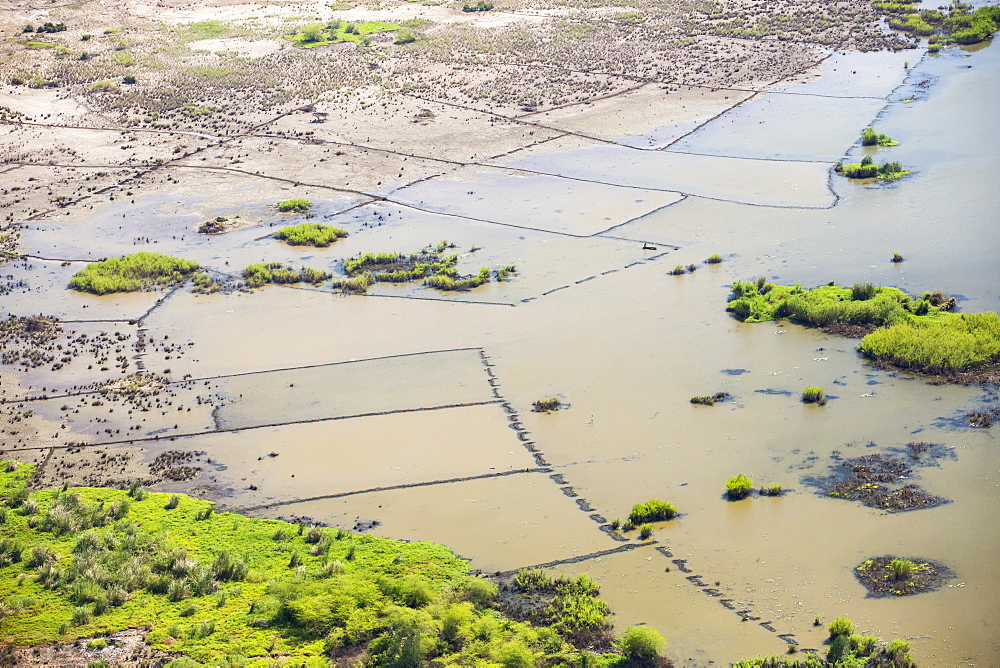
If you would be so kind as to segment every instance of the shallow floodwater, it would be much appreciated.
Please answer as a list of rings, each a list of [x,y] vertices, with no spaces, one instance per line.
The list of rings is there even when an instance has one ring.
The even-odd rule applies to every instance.
[[[207,240],[191,230],[214,206],[193,193],[171,198],[153,194],[66,224],[34,223],[28,240],[41,256],[76,259],[147,249],[184,255],[216,271],[235,273],[248,262],[275,260],[338,271],[344,258],[371,251],[412,252],[445,239],[455,243],[463,274],[515,263],[513,279],[458,295],[414,285],[379,285],[366,296],[344,296],[326,287],[270,287],[248,293],[193,295],[189,291],[96,298],[62,289],[79,264],[57,261],[12,269],[32,281],[31,291],[6,297],[7,310],[75,318],[141,319],[144,335],[185,345],[184,355],[150,350],[144,366],[187,382],[172,385],[174,405],[116,421],[152,459],[167,449],[204,451],[213,464],[186,487],[212,491],[224,506],[270,517],[301,517],[398,538],[441,541],[487,572],[536,565],[597,577],[620,625],[655,625],[669,640],[668,654],[684,666],[785,651],[789,642],[820,649],[826,634],[812,622],[847,615],[865,633],[909,639],[921,665],[992,665],[1000,661],[1000,641],[991,625],[1000,615],[1000,525],[995,518],[1000,431],[965,427],[964,413],[997,403],[996,391],[941,385],[873,369],[855,353],[855,341],[784,323],[742,324],[723,311],[732,281],[763,275],[783,283],[868,282],[958,295],[964,311],[1000,310],[998,219],[1000,51],[995,47],[968,53],[954,49],[916,64],[916,54],[837,54],[826,62],[823,78],[750,101],[663,152],[555,141],[538,150],[515,153],[498,173],[471,170],[390,192],[390,200],[336,214],[350,199],[320,203],[319,216],[351,233],[328,249],[293,248],[268,237],[273,225],[299,220],[267,212],[263,195],[240,210],[255,226]],[[913,440],[941,444],[949,455],[915,468],[913,482],[950,502],[933,508],[892,515],[818,494],[811,481],[828,475],[841,459],[901,448]],[[940,560],[957,576],[937,592],[899,599],[868,599],[851,570],[866,558],[886,554]],[[902,143],[873,153],[877,160],[899,160],[917,173],[889,186],[852,183],[828,171],[841,154],[862,155],[856,134],[880,115],[874,126]],[[683,516],[656,526],[653,545],[617,541],[601,526],[654,496],[676,503]],[[105,432],[108,407],[57,398],[37,403],[39,412],[101,443],[126,437]],[[724,501],[725,480],[739,472],[791,490],[782,497]],[[26,374],[35,385],[64,388],[93,381],[76,362],[55,375]],[[802,405],[798,397],[806,385],[824,386],[831,399],[824,407]],[[566,408],[550,415],[531,411],[535,399],[559,396]],[[691,405],[690,396],[730,393],[715,407]],[[78,236],[84,233],[109,244],[96,251]],[[692,274],[668,275],[677,264],[697,266]],[[915,65],[901,88],[904,58]],[[722,265],[703,264],[713,252],[724,256]],[[135,245],[147,231],[159,244]]]

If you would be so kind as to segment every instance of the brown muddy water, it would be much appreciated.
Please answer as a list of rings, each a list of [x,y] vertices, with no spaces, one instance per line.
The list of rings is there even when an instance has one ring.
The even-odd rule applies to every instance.
[[[941,288],[969,311],[1000,310],[998,116],[1000,49],[951,50],[915,63],[915,54],[835,55],[818,79],[755,98],[677,142],[676,128],[660,128],[620,146],[588,145],[578,138],[553,141],[482,167],[384,191],[389,200],[336,215],[353,198],[317,202],[319,216],[351,234],[327,249],[292,248],[265,236],[288,220],[266,209],[272,194],[232,187],[216,198],[155,192],[72,219],[32,223],[27,235],[34,254],[61,259],[6,266],[5,272],[31,287],[3,297],[7,312],[54,314],[68,320],[110,320],[130,340],[151,336],[156,344],[132,361],[175,380],[160,406],[137,414],[76,395],[25,402],[80,441],[143,449],[148,461],[168,450],[200,451],[212,460],[197,479],[163,486],[212,495],[228,508],[270,517],[299,517],[392,537],[441,541],[486,572],[536,565],[596,577],[621,626],[648,622],[667,636],[669,656],[682,665],[702,665],[798,647],[821,648],[826,634],[813,620],[849,616],[864,633],[910,639],[919,664],[986,666],[1000,664],[1000,552],[998,431],[965,427],[965,412],[998,402],[995,388],[941,386],[868,367],[854,351],[855,341],[785,323],[739,324],[723,311],[731,281],[759,276],[806,285],[871,281],[916,292]],[[194,295],[187,291],[94,298],[63,289],[80,260],[142,249],[179,254],[220,272],[235,273],[248,262],[279,260],[338,271],[343,258],[369,251],[414,251],[445,238],[455,243],[463,273],[515,263],[514,278],[455,295],[413,285],[378,285],[366,296],[344,296],[326,287],[270,287],[249,293]],[[913,481],[948,504],[893,515],[822,495],[813,484],[844,459],[901,448],[914,441],[942,444],[949,455],[914,469]],[[945,563],[957,576],[938,591],[905,598],[868,598],[851,570],[866,558],[888,553]],[[917,171],[891,186],[851,183],[828,172],[838,158],[860,159],[859,129],[872,123],[902,144],[876,153]],[[606,526],[637,502],[656,497],[676,503],[683,516],[657,525],[651,544],[615,539]],[[124,373],[93,371],[82,358],[57,373],[22,372],[24,393],[37,397]],[[725,501],[724,481],[739,472],[790,490],[781,497]],[[193,232],[199,221],[225,212],[254,219],[251,228],[208,239]],[[822,385],[831,397],[827,406],[805,406],[797,399],[806,385]],[[534,400],[559,396],[565,409],[547,415],[531,411]],[[714,407],[691,405],[691,395],[731,394]],[[679,277],[667,274],[674,265],[694,263],[698,270]],[[722,265],[703,264],[713,252],[725,256]]]

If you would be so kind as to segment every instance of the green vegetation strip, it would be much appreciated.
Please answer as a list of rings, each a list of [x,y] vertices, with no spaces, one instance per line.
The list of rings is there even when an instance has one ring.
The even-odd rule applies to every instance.
[[[101,295],[118,292],[130,292],[148,290],[167,285],[173,285],[182,282],[199,267],[197,263],[170,256],[145,252],[140,252],[118,258],[111,258],[92,263],[78,272],[70,279],[69,287],[81,291]]]
[[[955,1],[949,8],[917,10],[918,0],[912,2],[873,2],[873,6],[878,10],[892,15],[887,22],[891,28],[915,35],[928,38],[930,51],[934,51],[951,44],[974,44],[988,39],[1000,29],[1000,6],[984,6],[974,10],[973,5]]]
[[[303,223],[298,225],[285,227],[274,234],[275,238],[285,241],[291,245],[310,245],[320,247],[328,247],[338,239],[346,237],[348,233],[344,230],[336,227],[314,223]]]
[[[362,43],[369,39],[367,35],[389,31],[398,30],[400,26],[396,24],[379,21],[372,21],[360,23],[349,23],[335,20],[326,24],[318,23],[307,25],[297,32],[284,37],[294,43],[299,48],[309,48],[348,41],[358,43]]]
[[[615,652],[598,656],[579,649],[572,641],[609,633],[609,609],[598,597],[598,587],[588,576],[551,578],[538,571],[519,572],[511,600],[522,601],[529,592],[547,593],[544,606],[527,608],[528,621],[516,621],[503,613],[496,583],[468,575],[468,565],[443,546],[427,542],[407,542],[213,511],[213,503],[179,494],[149,493],[135,482],[128,491],[81,487],[30,491],[26,486],[33,470],[30,465],[2,461],[0,471],[0,631],[7,647],[71,641],[135,627],[148,628],[147,642],[155,648],[211,665],[272,665],[275,660],[295,659],[295,665],[332,665],[331,654],[362,656],[369,666],[464,665],[569,665],[622,666],[653,657],[664,642],[658,633],[626,631]]]
[[[940,292],[926,293],[920,298],[913,298],[897,288],[858,284],[849,288],[829,285],[807,290],[798,285],[782,286],[769,283],[762,278],[749,282],[736,281],[733,285],[733,297],[727,308],[746,323],[787,318],[805,325],[824,327],[833,331],[850,332],[853,327],[865,334],[858,347],[859,351],[875,361],[919,372],[947,376],[1000,364],[1000,318],[993,312],[965,314],[953,313],[954,299],[945,298]]]

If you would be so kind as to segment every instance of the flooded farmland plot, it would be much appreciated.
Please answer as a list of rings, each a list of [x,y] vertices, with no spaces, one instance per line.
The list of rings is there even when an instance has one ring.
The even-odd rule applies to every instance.
[[[724,665],[758,655],[829,651],[831,621],[848,616],[864,634],[907,641],[917,665],[987,666],[1000,664],[1000,523],[996,518],[1000,465],[998,353],[962,377],[939,365],[928,374],[858,350],[865,329],[799,325],[787,310],[757,322],[727,305],[749,280],[757,303],[790,285],[792,298],[823,286],[896,287],[909,294],[898,308],[932,318],[999,311],[1000,56],[996,45],[928,51],[885,29],[855,30],[852,44],[736,40],[719,31],[685,44],[709,65],[690,64],[677,45],[633,60],[580,50],[602,15],[533,14],[524,35],[546,24],[560,37],[544,51],[560,68],[491,59],[522,42],[491,45],[472,13],[434,5],[336,9],[344,21],[390,20],[392,11],[411,12],[417,47],[383,38],[298,49],[283,23],[301,21],[290,9],[233,2],[228,27],[183,34],[198,17],[178,5],[163,11],[186,75],[176,110],[144,108],[139,83],[67,81],[64,88],[7,83],[22,71],[0,63],[0,187],[3,193],[0,280],[0,448],[3,458],[32,463],[32,486],[130,486],[211,499],[216,509],[394,539],[440,542],[488,576],[532,567],[596,580],[618,631],[640,623],[660,630],[674,666]],[[941,566],[927,591],[874,596],[856,574],[860,564],[899,557]],[[909,172],[898,179],[849,179],[836,168],[868,159]],[[123,72],[154,72],[138,58],[137,28],[106,56]],[[676,516],[632,522],[633,506],[653,498],[671,502]],[[752,78],[710,40],[742,42],[733,52],[763,64]],[[469,67],[459,81],[438,50],[449,43]],[[518,2],[482,17],[505,24],[531,3]],[[341,87],[312,67],[337,57]],[[91,24],[71,48],[108,41]],[[868,126],[892,139],[863,146],[859,134]],[[740,495],[726,485],[739,473],[753,480]],[[40,12],[16,2],[18,25]],[[299,241],[290,227],[331,236]],[[182,46],[199,35],[209,51]]]

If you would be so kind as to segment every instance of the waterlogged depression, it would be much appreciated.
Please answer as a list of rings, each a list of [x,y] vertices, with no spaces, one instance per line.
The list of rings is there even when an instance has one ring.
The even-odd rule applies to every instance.
[[[663,123],[616,146],[571,135],[456,171],[426,162],[415,180],[376,184],[378,197],[332,191],[301,174],[289,180],[179,168],[151,191],[27,224],[31,258],[6,265],[4,273],[29,285],[2,297],[9,313],[57,315],[71,328],[115,340],[54,372],[37,368],[4,377],[6,399],[17,396],[56,432],[51,443],[163,461],[191,451],[191,478],[162,480],[160,487],[212,496],[224,507],[270,517],[299,517],[388,536],[439,541],[489,572],[545,563],[555,571],[591,573],[623,626],[645,621],[665,633],[671,658],[685,666],[822,645],[826,632],[812,623],[848,615],[865,633],[909,639],[923,664],[990,665],[1000,659],[1000,642],[990,624],[1000,616],[1000,530],[994,516],[998,480],[997,431],[965,427],[964,413],[996,403],[996,390],[944,385],[872,369],[855,352],[856,341],[785,323],[742,324],[723,311],[732,281],[763,275],[782,283],[872,282],[916,292],[941,288],[969,311],[1000,309],[996,197],[986,185],[998,182],[998,50],[968,52],[949,50],[904,70],[904,54],[833,55],[818,78],[758,96],[663,149],[707,113],[663,108]],[[346,295],[323,284],[196,296],[187,286],[171,292],[94,297],[64,289],[83,260],[147,250],[187,257],[222,277],[253,262],[278,261],[341,273],[342,259],[368,252],[415,252],[444,239],[454,243],[461,274],[515,264],[509,279],[453,295],[413,284],[377,284],[366,296]],[[939,443],[948,455],[914,468],[913,481],[947,504],[892,515],[823,494],[815,485],[847,459],[904,449],[909,442]],[[957,576],[938,591],[905,598],[869,598],[852,573],[858,562],[884,553],[920,557],[945,563]],[[851,144],[878,115],[877,129],[902,143],[872,155],[899,161],[917,173],[889,186],[852,183],[828,172],[836,159],[872,152]],[[313,220],[343,227],[350,235],[327,248],[291,247],[269,237],[279,226],[302,218],[278,215],[267,205],[292,196],[313,200]],[[682,517],[655,526],[654,545],[616,539],[607,526],[638,502],[655,497],[676,503]],[[125,376],[139,368],[171,381],[166,394],[137,403],[81,386]],[[789,489],[783,497],[727,502],[724,481],[739,472]],[[10,440],[7,453],[59,466],[68,452]],[[207,238],[195,228],[216,215],[238,220],[242,229]],[[806,385],[825,387],[827,406],[803,406],[798,397]],[[549,414],[532,411],[535,399],[560,397],[565,409]],[[713,407],[692,405],[690,396],[728,393]],[[669,269],[690,263],[698,270],[674,277]],[[724,257],[718,266],[703,263],[714,252]]]

